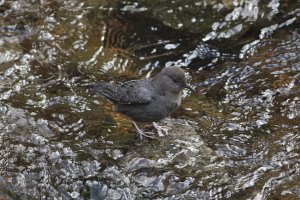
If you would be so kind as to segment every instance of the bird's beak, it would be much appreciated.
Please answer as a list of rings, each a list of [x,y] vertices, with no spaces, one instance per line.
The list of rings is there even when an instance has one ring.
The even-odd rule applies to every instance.
[[[185,84],[184,86],[183,84],[183,87],[188,89],[195,93],[197,93],[195,89],[190,86],[189,84]]]

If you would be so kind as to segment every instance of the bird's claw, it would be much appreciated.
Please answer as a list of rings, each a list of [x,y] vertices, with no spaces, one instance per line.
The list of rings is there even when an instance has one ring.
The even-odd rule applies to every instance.
[[[153,134],[153,132],[145,132],[139,128],[135,122],[133,120],[133,123],[139,136],[140,136],[140,139],[143,139],[143,137],[154,139],[156,139],[156,137],[152,136]]]
[[[158,139],[154,136],[152,136],[153,134],[153,132],[145,132],[141,130],[137,131],[138,135],[139,133],[140,139],[143,139],[143,137],[154,139]]]
[[[153,122],[153,126],[156,130],[159,137],[162,137],[168,135],[168,129],[169,131],[168,127],[164,126],[159,126],[157,123]]]
[[[162,137],[168,135],[168,129],[169,131],[168,127],[164,126],[160,126],[154,122],[153,121],[153,126],[156,131],[157,135],[160,137]],[[141,139],[143,139],[143,137],[154,139],[158,139],[154,136],[152,135],[155,133],[151,132],[146,132],[138,128],[138,127],[134,121],[133,122],[133,123],[135,127],[137,132]]]

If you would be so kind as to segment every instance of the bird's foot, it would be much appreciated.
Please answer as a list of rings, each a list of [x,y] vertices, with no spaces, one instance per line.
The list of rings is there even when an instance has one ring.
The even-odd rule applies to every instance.
[[[169,131],[168,127],[164,126],[159,126],[157,123],[153,122],[153,126],[156,130],[159,137],[162,137],[168,135],[168,129]]]
[[[156,137],[152,136],[153,134],[153,132],[145,132],[139,128],[135,122],[133,120],[133,123],[139,136],[140,136],[140,139],[143,139],[143,137],[154,139],[156,139]]]
[[[156,137],[151,135],[153,135],[153,132],[144,132],[144,131],[140,129],[138,130],[137,131],[137,132],[142,140],[143,138],[144,137],[154,139],[156,139]]]

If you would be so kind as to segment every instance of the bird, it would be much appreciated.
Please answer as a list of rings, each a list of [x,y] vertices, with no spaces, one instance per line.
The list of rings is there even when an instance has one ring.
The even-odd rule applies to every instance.
[[[162,133],[167,133],[168,129],[157,125],[156,122],[157,122],[167,117],[177,110],[181,104],[182,90],[186,88],[194,92],[196,91],[187,83],[187,79],[184,71],[180,67],[174,66],[164,68],[157,74],[153,77],[139,80],[133,80],[117,84],[113,83],[101,82],[95,84],[92,89],[96,95],[101,95],[112,102],[116,111],[131,118],[134,126],[141,139],[144,137],[153,138],[152,133],[145,132],[137,126],[136,122],[152,122],[160,137]]]

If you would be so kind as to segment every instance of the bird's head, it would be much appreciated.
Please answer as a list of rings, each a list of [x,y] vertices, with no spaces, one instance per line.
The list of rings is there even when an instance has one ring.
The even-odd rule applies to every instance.
[[[166,67],[156,76],[159,80],[160,78],[160,83],[165,90],[168,90],[174,93],[179,93],[182,89],[186,88],[194,92],[196,91],[191,87],[191,86],[187,84],[187,80],[185,74],[185,72],[179,67]]]

